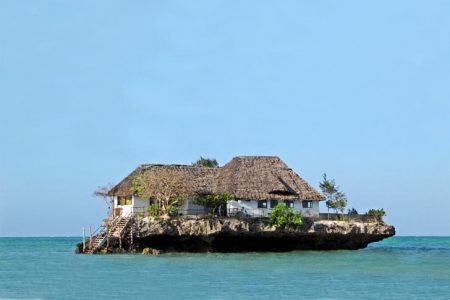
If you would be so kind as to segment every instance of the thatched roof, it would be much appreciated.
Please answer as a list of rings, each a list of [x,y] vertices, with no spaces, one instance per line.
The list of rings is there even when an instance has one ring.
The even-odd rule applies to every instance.
[[[283,200],[322,200],[325,198],[284,163],[280,158],[273,156],[242,156],[234,158],[223,167],[203,167],[183,165],[141,165],[132,172],[108,192],[110,196],[126,196],[131,195],[130,189],[135,178],[146,171],[152,169],[153,171],[164,170],[171,170],[184,179],[189,186],[191,190],[198,194],[202,194],[227,192],[233,195],[238,199],[243,199],[266,200],[272,199]]]
[[[158,173],[159,172],[170,171],[182,178],[185,183],[189,185],[189,190],[190,190],[197,194],[209,194],[216,193],[217,176],[221,168],[192,166],[186,165],[172,165],[150,164],[142,164],[109,191],[108,195],[113,196],[128,196],[132,194],[130,190],[133,185],[134,179],[145,172],[149,170],[156,172],[156,178]]]
[[[325,198],[290,168],[279,158],[275,156],[242,156],[234,158],[222,168],[218,183],[219,191],[225,191],[232,194],[239,199],[267,199],[290,200],[321,200]]]

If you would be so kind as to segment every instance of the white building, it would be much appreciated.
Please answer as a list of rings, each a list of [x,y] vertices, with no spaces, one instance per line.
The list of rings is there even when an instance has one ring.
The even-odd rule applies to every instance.
[[[319,201],[307,200],[282,200],[284,201],[276,200],[230,200],[227,205],[227,209],[228,215],[241,214],[248,216],[259,217],[267,217],[270,213],[273,208],[280,203],[285,205],[292,209],[295,212],[300,212],[302,216],[307,217],[319,217]]]
[[[234,158],[222,167],[204,167],[184,165],[141,165],[108,192],[114,202],[113,216],[125,216],[135,212],[144,213],[153,201],[150,197],[141,196],[137,198],[137,193],[133,191],[133,185],[136,178],[148,171],[156,172],[152,180],[159,181],[157,174],[163,174],[169,171],[182,179],[191,192],[192,196],[184,200],[178,210],[179,215],[204,214],[204,208],[193,203],[192,199],[199,195],[216,194],[225,192],[234,196],[235,200],[229,201],[223,212],[230,216],[238,214],[242,214],[247,216],[260,217],[268,216],[273,208],[281,202],[306,217],[319,216],[319,202],[325,198],[276,156],[242,156]],[[155,182],[154,188],[158,187],[159,182]]]

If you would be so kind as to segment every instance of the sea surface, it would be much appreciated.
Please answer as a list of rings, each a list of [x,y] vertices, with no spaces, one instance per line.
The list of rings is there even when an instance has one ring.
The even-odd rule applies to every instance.
[[[74,246],[81,238],[51,238],[0,238],[0,298],[81,299],[236,299],[450,299],[450,237],[394,237],[371,245],[366,249],[354,251],[300,251],[285,253],[202,254],[174,253],[156,256],[130,255],[74,255]]]

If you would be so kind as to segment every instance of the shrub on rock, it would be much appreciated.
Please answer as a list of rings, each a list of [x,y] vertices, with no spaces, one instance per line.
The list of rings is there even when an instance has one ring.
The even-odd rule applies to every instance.
[[[282,229],[287,228],[295,228],[299,227],[302,223],[301,215],[299,212],[295,212],[290,208],[283,204],[279,204],[275,206],[270,214],[269,222],[271,226]]]

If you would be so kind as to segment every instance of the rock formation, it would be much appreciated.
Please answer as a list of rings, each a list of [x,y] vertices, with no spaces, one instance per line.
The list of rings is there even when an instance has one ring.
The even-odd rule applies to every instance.
[[[138,250],[145,247],[173,251],[210,251],[227,252],[250,251],[279,251],[302,250],[320,250],[353,249],[365,248],[369,243],[379,241],[395,234],[395,227],[378,222],[370,223],[351,223],[343,221],[311,221],[305,220],[301,228],[291,229],[278,229],[269,225],[266,219],[207,218],[157,220],[148,218],[138,220],[139,233],[134,245]]]
[[[379,241],[395,234],[395,227],[379,222],[366,223],[358,222],[319,220],[321,221],[303,220],[303,224],[298,228],[277,229],[269,224],[267,219],[208,218],[186,218],[157,219],[147,218],[136,219],[136,227],[132,246],[129,239],[122,240],[122,249],[119,249],[117,241],[111,240],[109,249],[104,249],[100,252],[105,253],[109,252],[120,253],[125,249],[141,253],[145,248],[160,250],[164,252],[171,251],[196,252],[232,252],[257,251],[323,250],[356,249],[365,248],[370,243]]]

